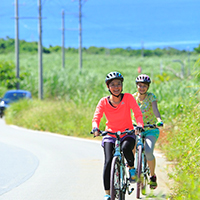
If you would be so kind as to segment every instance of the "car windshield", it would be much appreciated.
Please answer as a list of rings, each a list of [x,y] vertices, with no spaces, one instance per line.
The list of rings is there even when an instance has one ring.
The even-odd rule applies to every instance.
[[[22,98],[26,97],[26,93],[18,93],[20,92],[16,93],[15,92],[11,93],[6,93],[4,97],[4,100],[7,101],[16,101]]]

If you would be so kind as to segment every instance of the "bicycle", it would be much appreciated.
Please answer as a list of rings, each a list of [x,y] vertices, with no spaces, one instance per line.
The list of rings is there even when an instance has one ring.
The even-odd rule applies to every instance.
[[[135,133],[135,131],[133,130],[127,130],[123,132],[121,132],[119,131],[114,133],[107,131],[100,131],[100,133],[103,137],[104,136],[108,134],[115,135],[116,137],[115,146],[115,150],[114,155],[112,160],[110,178],[110,192],[111,200],[119,199],[120,200],[125,200],[125,195],[127,190],[128,195],[129,195],[133,192],[134,188],[130,188],[130,182],[129,177],[127,174],[127,167],[125,163],[125,159],[123,153],[121,149],[120,135],[124,134],[131,135]]]
[[[149,182],[150,170],[147,164],[147,160],[145,154],[145,141],[144,143],[145,138],[142,134],[143,131],[139,132],[140,133],[136,135],[136,167],[135,165],[137,176],[137,182],[136,197],[139,198],[140,198],[140,190],[143,196],[144,195],[146,194],[146,187]],[[144,128],[157,128],[157,127],[154,123],[153,125],[149,124],[147,125],[145,125]]]

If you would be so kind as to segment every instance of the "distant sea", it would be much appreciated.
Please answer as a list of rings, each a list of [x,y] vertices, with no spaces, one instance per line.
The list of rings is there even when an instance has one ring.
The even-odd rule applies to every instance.
[[[130,47],[134,49],[138,49],[142,48],[150,49],[171,47],[183,50],[192,50],[200,44],[200,0],[167,0],[163,1],[159,0],[109,0],[82,0],[82,46],[87,48],[91,46],[111,48],[119,47],[124,48]],[[78,0],[42,0],[42,40],[43,46],[50,47],[48,46],[62,45],[62,9],[65,13],[64,23],[65,27],[65,47],[79,47],[79,5]],[[19,38],[28,41],[38,41],[38,1],[24,0],[19,0]],[[0,38],[7,38],[5,37],[15,38],[15,0],[1,0],[0,5]]]

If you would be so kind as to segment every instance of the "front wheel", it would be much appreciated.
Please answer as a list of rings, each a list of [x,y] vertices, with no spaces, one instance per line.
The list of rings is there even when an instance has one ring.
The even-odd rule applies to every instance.
[[[148,183],[148,178],[149,168],[147,166],[147,162],[145,154],[143,157],[143,164],[144,162],[143,171],[145,173],[141,174],[141,177],[142,175],[141,180],[142,194],[145,195],[146,195],[146,187]]]
[[[137,181],[138,179],[137,183],[137,187],[136,196],[138,198],[140,198],[141,183],[141,180],[142,176],[141,178],[142,164],[142,146],[140,145],[138,146],[137,159]]]
[[[125,200],[125,195],[123,191],[122,192],[120,177],[121,176],[120,171],[120,162],[118,158],[119,157],[114,157],[112,161],[111,168],[111,172],[110,176],[111,174],[110,183],[110,190],[111,200],[119,199],[120,200]]]
[[[148,178],[143,175],[140,176],[142,176],[141,179],[141,187],[142,191],[141,189],[142,195],[146,195],[146,188],[148,181],[147,183],[148,180],[146,179]]]
[[[4,111],[0,110],[0,118],[3,118],[3,112]]]

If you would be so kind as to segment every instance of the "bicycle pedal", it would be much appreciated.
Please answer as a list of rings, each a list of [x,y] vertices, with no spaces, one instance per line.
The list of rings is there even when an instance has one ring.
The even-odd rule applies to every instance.
[[[132,187],[130,191],[128,191],[128,195],[129,195],[134,191],[134,187],[133,189]]]

